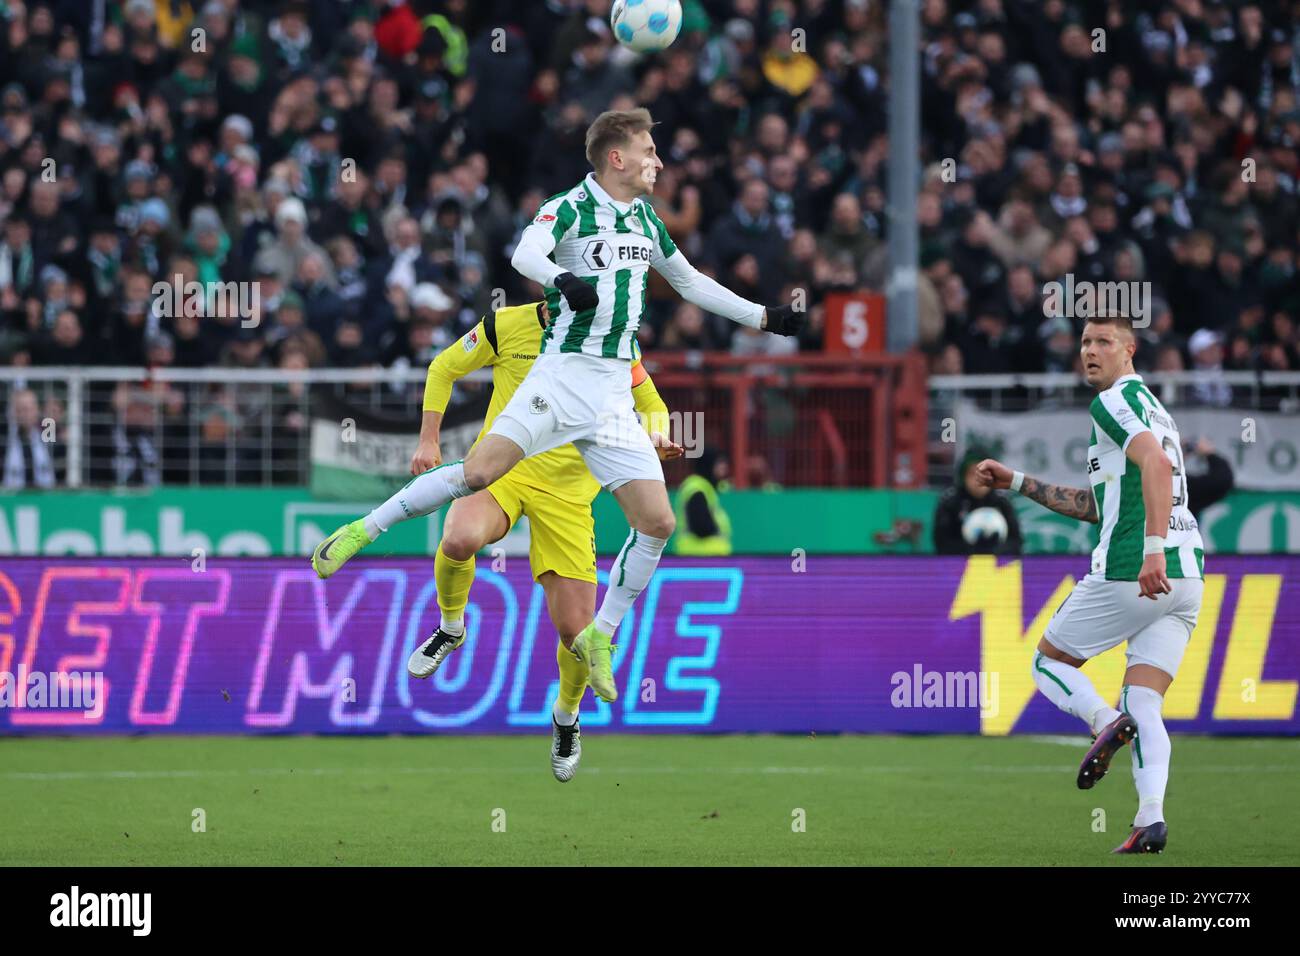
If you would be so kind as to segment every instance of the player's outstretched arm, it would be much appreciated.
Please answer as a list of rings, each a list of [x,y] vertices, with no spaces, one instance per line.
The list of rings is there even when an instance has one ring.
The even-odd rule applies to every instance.
[[[650,205],[643,206],[654,243],[650,263],[683,298],[708,312],[723,316],[740,324],[765,330],[778,335],[796,335],[804,325],[804,316],[789,305],[767,309],[736,294],[694,268],[670,237],[666,227]]]
[[[462,338],[439,353],[430,364],[427,372],[419,441],[410,466],[411,474],[418,475],[443,463],[440,448],[440,427],[455,382],[464,376],[495,361],[496,353],[484,326],[493,317],[490,313]]]
[[[789,306],[767,309],[736,294],[694,268],[679,250],[675,250],[671,255],[652,260],[652,264],[683,298],[708,312],[723,316],[742,325],[763,329],[779,335],[795,335],[803,326],[803,315]]]
[[[1021,494],[1062,515],[1091,523],[1097,523],[1099,517],[1096,511],[1095,500],[1091,490],[1075,488],[1048,483],[1026,476],[1020,489]]]
[[[996,460],[986,459],[975,466],[976,479],[986,487],[1003,490],[1016,490],[1049,509],[1070,518],[1095,523],[1099,520],[1093,495],[1090,490],[1074,488],[1052,484],[1022,475],[1019,487],[1013,487],[1017,473]]]

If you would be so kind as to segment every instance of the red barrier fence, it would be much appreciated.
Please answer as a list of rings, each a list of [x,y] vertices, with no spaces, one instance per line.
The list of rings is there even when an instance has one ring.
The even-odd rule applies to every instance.
[[[790,486],[855,487],[923,487],[926,481],[926,368],[920,355],[856,357],[808,355],[780,357],[739,357],[723,353],[649,353],[645,363],[671,412],[683,421],[686,443],[701,443],[728,454],[736,488],[761,487],[767,480]],[[690,459],[666,463],[666,475],[671,486],[691,472]]]

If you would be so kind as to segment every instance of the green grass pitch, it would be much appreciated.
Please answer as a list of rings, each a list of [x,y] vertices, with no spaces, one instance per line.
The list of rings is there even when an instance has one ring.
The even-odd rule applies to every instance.
[[[0,739],[0,864],[7,865],[747,865],[1057,865],[1180,866],[1300,864],[1300,816],[1293,811],[1300,786],[1300,740],[1175,737],[1173,775],[1166,807],[1172,842],[1163,856],[1116,858],[1108,852],[1126,836],[1136,803],[1127,753],[1093,792],[1077,791],[1073,779],[1086,739],[941,737],[605,736],[593,729],[585,734],[583,763],[575,780],[561,786],[549,775],[549,736],[497,737]],[[194,810],[204,812],[207,832],[193,832]]]

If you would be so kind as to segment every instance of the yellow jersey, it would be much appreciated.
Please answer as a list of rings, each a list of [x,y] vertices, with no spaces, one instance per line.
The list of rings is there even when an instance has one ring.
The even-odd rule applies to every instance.
[[[528,373],[537,357],[545,324],[540,302],[500,309],[487,315],[457,342],[440,352],[429,365],[423,404],[424,411],[445,412],[454,382],[468,373],[491,365],[494,388],[484,422],[475,444],[482,439]],[[601,489],[574,445],[569,444],[523,460],[509,472],[511,479],[571,501],[590,503]],[[637,410],[648,431],[667,433],[668,411],[644,367],[634,339],[630,385]]]

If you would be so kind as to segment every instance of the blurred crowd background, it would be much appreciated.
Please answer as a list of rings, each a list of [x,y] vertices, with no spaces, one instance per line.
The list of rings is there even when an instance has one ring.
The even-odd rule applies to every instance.
[[[647,106],[666,167],[652,201],[686,256],[740,294],[761,302],[786,301],[795,288],[808,289],[812,319],[800,340],[754,334],[682,302],[658,279],[641,337],[645,350],[719,350],[748,355],[820,349],[827,291],[885,287],[888,38],[885,0],[685,0],[682,36],[665,54],[639,58],[612,42],[608,0],[0,0],[0,364],[266,368],[419,368],[493,306],[496,289],[512,304],[540,294],[508,266],[515,242],[542,200],[585,175],[584,130],[602,109]],[[1140,369],[1300,369],[1297,178],[1300,158],[1300,2],[1205,0],[923,0],[922,13],[921,343],[935,374],[1071,370],[1076,364],[1078,320],[1044,317],[1042,285],[1059,278],[1151,282],[1154,298],[1138,361]],[[222,443],[246,419],[248,396],[213,387],[200,395],[119,388],[103,398],[113,407],[116,455],[99,480],[151,484],[167,471],[146,435],[199,418],[215,475],[230,472]],[[158,314],[153,288],[178,276],[184,281],[258,283],[255,323],[207,302],[204,317]],[[10,395],[7,474],[59,468],[13,451],[15,422],[63,414],[56,399]],[[1188,401],[1227,405],[1232,391],[1209,375]],[[210,465],[192,448],[178,478]],[[303,416],[290,410],[273,427],[300,432]]]

